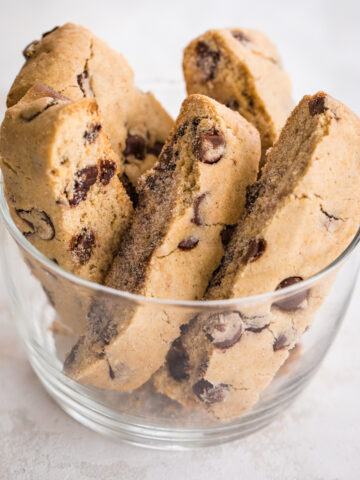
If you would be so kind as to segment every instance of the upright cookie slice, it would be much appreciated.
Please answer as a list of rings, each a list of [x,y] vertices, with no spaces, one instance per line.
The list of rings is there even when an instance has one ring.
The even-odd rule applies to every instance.
[[[84,97],[96,97],[104,122],[104,127],[114,150],[125,167],[125,173],[134,184],[139,175],[154,164],[173,124],[171,118],[151,93],[143,93],[134,86],[134,74],[126,59],[119,53],[113,50],[103,41],[83,27],[68,23],[42,35],[41,40],[33,41],[23,52],[26,62],[17,76],[8,95],[7,103],[8,108],[18,102],[31,86],[40,83],[50,87],[74,100],[78,100]]]
[[[15,105],[7,110],[1,129],[0,145],[1,165],[4,176],[7,199],[12,217],[18,227],[34,246],[65,269],[87,280],[102,282],[114,255],[121,236],[129,224],[132,211],[132,205],[118,176],[121,167],[102,126],[102,122],[95,99],[84,99],[74,102],[44,85],[36,85]]]
[[[159,161],[150,173],[142,177],[139,187],[139,203],[130,229],[124,238],[106,281],[107,286],[150,297],[169,299],[198,299],[202,297],[213,271],[218,265],[223,254],[222,240],[228,225],[235,224],[244,208],[246,187],[256,178],[260,152],[260,139],[257,131],[237,113],[204,96],[192,95],[185,100],[173,131],[166,143]],[[178,310],[155,305],[126,308],[126,301],[108,301],[95,303],[89,315],[89,328],[87,334],[76,344],[65,363],[65,372],[78,381],[102,387],[128,391],[142,385],[163,363],[170,344],[179,333],[179,327],[185,320]]]
[[[360,120],[348,108],[326,94],[321,92],[313,96],[306,96],[295,109],[270,153],[260,179],[248,189],[246,207],[247,212],[240,221],[218,269],[214,274],[204,298],[209,300],[245,297],[287,287],[310,277],[331,263],[348,245],[358,230],[360,214]],[[154,377],[155,384],[160,391],[186,405],[202,407],[222,419],[235,417],[244,413],[256,403],[261,392],[270,382],[299,337],[310,323],[331,285],[329,279],[290,297],[279,299],[271,305],[265,299],[263,305],[244,311],[226,311],[196,317],[185,330],[184,334],[175,341],[167,357],[167,364]],[[173,374],[180,371],[183,375]]]
[[[254,30],[234,29],[211,30],[192,41],[185,50],[183,64],[184,73],[188,94],[198,93],[207,95],[237,111],[256,127],[260,133],[262,145],[262,155],[263,159],[268,148],[272,146],[291,111],[293,104],[291,96],[291,83],[287,74],[282,68],[280,58],[276,48],[263,33]]]

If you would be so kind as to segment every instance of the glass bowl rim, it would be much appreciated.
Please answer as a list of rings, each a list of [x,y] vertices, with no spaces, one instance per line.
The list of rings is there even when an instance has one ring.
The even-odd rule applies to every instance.
[[[289,294],[308,289],[319,280],[331,272],[348,258],[356,249],[360,242],[360,227],[351,242],[339,256],[324,268],[307,279],[290,286],[277,290],[251,296],[236,298],[217,300],[177,300],[154,298],[119,290],[103,285],[83,279],[67,271],[49,259],[33,246],[22,234],[15,224],[11,217],[5,197],[3,175],[0,168],[0,215],[13,239],[33,258],[53,273],[61,276],[66,280],[91,290],[97,293],[103,293],[113,295],[123,299],[130,300],[138,304],[143,304],[164,305],[176,307],[186,307],[194,309],[225,308],[229,309],[235,306],[237,310],[242,304],[266,302],[271,298],[272,304],[275,299],[282,298]]]

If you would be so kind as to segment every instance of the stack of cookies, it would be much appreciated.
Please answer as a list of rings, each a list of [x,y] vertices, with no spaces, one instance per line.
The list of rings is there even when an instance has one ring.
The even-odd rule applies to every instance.
[[[324,92],[304,97],[292,111],[291,84],[275,47],[262,32],[240,29],[212,30],[193,40],[185,50],[183,65],[188,94],[175,123],[151,93],[144,93],[135,88],[133,72],[126,59],[83,27],[67,24],[44,34],[24,49],[25,62],[8,95],[8,108],[1,128],[0,157],[9,209],[17,226],[31,243],[50,259],[77,276],[116,289],[148,297],[171,300],[215,300],[243,298],[288,287],[309,278],[336,259],[356,235],[360,214],[360,119],[345,106]],[[78,382],[108,389],[131,392],[151,379],[157,390],[187,407],[202,409],[221,419],[238,417],[250,409],[277,372],[313,318],[325,295],[314,288],[264,307],[262,312],[219,311],[194,316],[155,310],[149,320],[149,309],[140,306],[125,309],[99,297],[86,305],[85,320],[73,328],[80,336],[65,359],[64,372]]]

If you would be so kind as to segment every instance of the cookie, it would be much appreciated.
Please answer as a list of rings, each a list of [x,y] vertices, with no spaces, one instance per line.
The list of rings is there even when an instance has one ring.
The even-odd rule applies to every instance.
[[[87,280],[102,282],[112,260],[121,236],[129,224],[132,213],[132,205],[119,178],[121,167],[105,133],[96,100],[89,98],[73,101],[43,85],[36,85],[15,105],[7,110],[1,129],[0,146],[1,165],[4,176],[6,196],[13,220],[25,237],[42,253],[65,269]]]
[[[105,282],[110,287],[154,298],[185,300],[201,299],[213,271],[218,265],[223,254],[223,243],[231,225],[235,224],[244,208],[246,187],[256,179],[260,152],[260,139],[257,130],[237,113],[203,95],[191,95],[184,102],[174,130],[167,141],[155,168],[143,177],[138,188],[139,202],[131,227],[123,239],[118,253]],[[128,391],[142,385],[162,365],[170,345],[179,333],[179,327],[185,320],[178,310],[161,308],[155,304],[130,308],[126,300],[109,301],[96,303],[89,315],[89,328],[87,334],[76,344],[65,363],[65,372],[77,381],[102,387]]]
[[[208,300],[238,298],[281,289],[294,285],[320,271],[336,259],[352,240],[358,228],[360,213],[359,164],[360,148],[360,120],[347,107],[321,91],[313,96],[304,97],[287,122],[277,142],[270,152],[261,176],[247,191],[246,211],[237,225],[219,268],[214,273],[204,298]],[[166,364],[153,378],[158,390],[185,405],[204,409],[221,419],[237,417],[249,410],[258,401],[259,395],[270,382],[301,335],[309,325],[330,289],[335,274],[305,288],[294,295],[270,301],[265,298],[262,305],[249,305],[235,309],[200,315],[191,321],[169,351]]]
[[[235,28],[208,31],[195,39],[185,48],[183,63],[184,75],[188,93],[198,93],[207,95],[237,111],[256,127],[260,133],[262,145],[262,159],[264,160],[266,150],[274,144],[293,106],[291,95],[291,84],[288,74],[283,70],[277,49],[264,33],[253,30]]]
[[[9,108],[20,100],[30,87],[38,83],[45,84],[64,95],[74,100],[79,100],[84,97],[96,97],[104,121],[104,127],[114,150],[124,167],[125,173],[134,184],[139,175],[154,164],[173,124],[171,118],[151,93],[143,93],[134,86],[134,74],[126,59],[119,53],[113,50],[103,41],[83,27],[68,23],[44,34],[40,40],[36,40],[24,49],[25,63],[15,80],[8,95],[7,102]]]

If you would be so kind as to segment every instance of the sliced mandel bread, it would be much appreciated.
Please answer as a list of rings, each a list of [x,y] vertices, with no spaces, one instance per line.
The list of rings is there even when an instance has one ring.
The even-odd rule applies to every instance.
[[[260,139],[257,130],[237,113],[203,95],[192,95],[185,100],[173,131],[166,143],[159,161],[151,172],[142,177],[138,187],[139,201],[131,227],[125,236],[106,280],[107,286],[150,297],[166,299],[191,300],[202,298],[213,271],[219,265],[223,252],[223,244],[230,227],[236,223],[244,209],[246,187],[256,179],[260,154]],[[185,320],[179,311],[153,305],[126,308],[126,301],[109,300],[95,303],[89,314],[88,331],[73,348],[65,363],[65,372],[77,381],[106,388],[129,391],[143,384],[163,363],[171,343],[179,333],[179,327]]]
[[[34,84],[45,84],[73,100],[78,100],[84,97],[96,97],[104,122],[104,127],[114,150],[124,168],[124,183],[129,178],[135,184],[139,175],[154,164],[173,124],[172,119],[151,93],[143,93],[134,86],[134,74],[126,59],[119,53],[110,48],[107,43],[98,38],[89,29],[69,23],[43,34],[41,39],[31,42],[24,50],[25,63],[16,78],[8,95],[7,103],[8,107],[13,106]]]
[[[121,168],[103,128],[103,124],[95,98],[87,98],[74,102],[44,85],[36,85],[15,105],[7,110],[1,129],[0,146],[1,166],[4,177],[6,196],[13,220],[24,235],[37,249],[65,269],[87,280],[102,283],[114,256],[121,236],[129,224],[133,209],[131,202],[118,176]]]
[[[358,229],[360,214],[360,119],[345,106],[325,93],[321,92],[313,96],[305,96],[289,118],[277,142],[270,152],[261,176],[247,191],[246,211],[236,227],[220,266],[214,273],[204,298],[208,300],[239,298],[282,289],[297,284],[325,268],[348,246]],[[244,307],[199,315],[182,328],[182,335],[175,340],[167,356],[166,364],[153,378],[158,390],[185,405],[204,409],[221,419],[237,417],[249,410],[258,400],[260,394],[269,384],[303,331],[308,327],[331,285],[328,278],[289,296],[270,301],[265,298],[262,306],[249,301]]]
[[[261,32],[253,30],[235,28],[208,31],[191,42],[185,50],[183,62],[183,68],[188,94],[198,93],[207,95],[237,111],[256,127],[260,133],[262,145],[262,159],[264,160],[266,150],[273,145],[291,110],[293,103],[291,96],[291,84],[288,74],[283,70],[278,52],[266,35]]]

